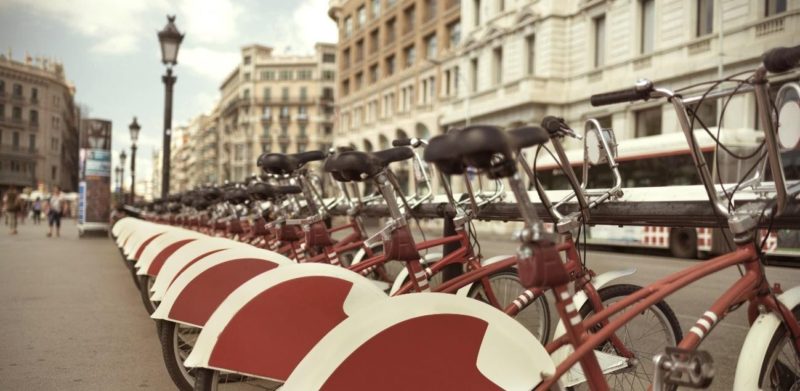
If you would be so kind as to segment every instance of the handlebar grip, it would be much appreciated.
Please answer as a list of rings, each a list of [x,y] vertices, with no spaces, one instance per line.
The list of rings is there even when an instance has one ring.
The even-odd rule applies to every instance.
[[[599,106],[609,105],[618,103],[629,102],[640,100],[647,100],[650,96],[650,92],[652,91],[652,87],[643,89],[638,89],[634,87],[629,89],[593,95],[590,98],[591,105],[596,107]]]
[[[392,146],[396,147],[407,146],[411,146],[411,139],[409,138],[405,138],[407,139],[396,139],[392,141]]]
[[[797,66],[800,61],[800,45],[793,47],[779,47],[770,50],[764,54],[763,61],[764,66],[769,72],[776,73],[786,72]]]

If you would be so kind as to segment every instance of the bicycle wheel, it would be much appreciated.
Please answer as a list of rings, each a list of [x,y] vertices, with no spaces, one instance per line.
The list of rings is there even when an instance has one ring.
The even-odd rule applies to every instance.
[[[770,339],[762,359],[758,376],[760,390],[786,390],[795,391],[800,390],[800,358],[794,348],[792,339],[785,324],[781,324],[775,331]],[[792,311],[796,319],[800,320],[800,306],[796,306]]]
[[[240,390],[247,391],[273,391],[278,389],[283,383],[235,374],[228,374],[213,370],[199,367],[196,371],[196,377],[194,387],[194,391],[236,391]]]
[[[139,287],[141,298],[145,307],[145,308],[149,315],[152,315],[157,307],[157,303],[150,300],[151,290],[154,284],[155,278],[148,275],[139,276]]]
[[[675,346],[682,338],[682,332],[677,318],[671,308],[663,300],[650,307],[616,331],[616,335],[628,350],[634,353],[635,357],[630,359],[627,367],[605,375],[606,380],[612,390],[647,390],[653,379],[654,368],[653,357],[662,351],[667,346]],[[641,289],[638,285],[619,284],[602,288],[598,292],[604,307],[608,306]],[[611,354],[619,354],[610,341],[606,341],[594,349]],[[580,313],[583,319],[593,313],[592,305],[588,302],[580,308]],[[573,390],[589,390],[588,384],[574,386]],[[598,331],[602,327],[598,324],[591,328],[589,332]],[[608,319],[611,320],[627,311],[626,309]]]
[[[540,341],[544,342],[549,339],[551,322],[548,302],[544,295],[541,295],[523,306],[514,318],[524,326]],[[498,301],[501,310],[514,302],[526,289],[521,283],[516,270],[506,270],[490,275],[488,278],[491,289],[494,296]],[[483,284],[475,283],[469,293],[469,297],[489,303]]]
[[[163,321],[162,326],[160,339],[165,366],[171,378],[179,390],[184,391],[189,391],[193,389],[194,380],[194,369],[187,368],[182,364],[191,351],[196,341],[201,329],[196,327],[180,324],[169,321]]]

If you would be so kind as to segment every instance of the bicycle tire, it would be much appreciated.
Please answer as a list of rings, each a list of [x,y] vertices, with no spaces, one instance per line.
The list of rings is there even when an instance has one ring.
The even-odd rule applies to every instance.
[[[194,371],[183,366],[183,362],[186,358],[181,356],[180,346],[179,325],[173,322],[165,320],[162,323],[160,340],[164,362],[168,373],[170,377],[178,389],[182,391],[190,391],[194,389],[195,380]],[[185,353],[188,355],[189,351]]]
[[[544,343],[550,339],[551,317],[548,302],[544,294],[539,297],[524,304],[518,313],[513,317],[524,326],[540,341]],[[516,269],[506,269],[488,276],[489,283],[499,301],[502,310],[509,305],[523,293],[526,289],[521,283]],[[479,297],[484,289],[481,283],[476,282],[467,294],[471,298],[487,302]],[[509,290],[509,283],[513,286],[512,290]]]
[[[140,295],[148,315],[152,315],[155,310],[157,306],[155,303],[150,300],[151,289],[156,279],[148,275],[143,275],[138,277],[139,285]]]
[[[650,348],[640,345],[634,346],[629,328],[638,319],[644,319],[640,316],[633,319],[622,328],[616,331],[617,335],[627,347],[636,352],[643,352],[636,355],[641,357],[634,361],[635,368],[633,373],[634,379],[623,378],[618,375],[627,375],[633,372],[629,369],[608,374],[605,377],[611,389],[640,390],[647,390],[651,384],[654,367],[652,358],[667,346],[676,346],[682,339],[682,330],[679,322],[670,306],[663,300],[648,308],[656,317],[663,327],[664,337],[655,339]],[[618,284],[601,288],[598,292],[604,308],[618,300],[626,297],[643,288],[642,287],[630,284]],[[591,314],[593,309],[591,303],[587,301],[580,309],[580,314],[584,319]],[[613,348],[608,340],[594,349],[607,352],[611,352]],[[586,383],[574,386],[571,390],[581,390],[589,388]],[[639,327],[650,334],[653,329],[646,327]],[[595,330],[600,327],[599,323],[588,331]],[[619,383],[624,383],[624,387],[620,388]],[[645,316],[646,312],[641,315]]]
[[[760,390],[797,390],[800,386],[800,359],[794,351],[794,347],[790,345],[791,342],[786,325],[782,323],[775,329],[763,354],[759,354],[760,358],[755,362],[759,362],[758,369],[758,384]],[[800,320],[800,305],[793,307],[792,312],[796,319]],[[792,359],[791,353],[795,353]]]

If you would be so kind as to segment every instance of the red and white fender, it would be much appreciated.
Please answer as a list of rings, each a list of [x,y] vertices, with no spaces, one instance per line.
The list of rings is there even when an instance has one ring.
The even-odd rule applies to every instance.
[[[424,292],[393,297],[384,302],[376,303],[346,319],[322,339],[303,359],[281,389],[282,391],[343,390],[363,389],[368,390],[531,390],[546,376],[555,374],[555,366],[542,345],[526,328],[502,312],[484,303],[449,294]]]
[[[229,295],[247,281],[256,276],[269,271],[281,265],[293,264],[291,260],[279,254],[265,250],[236,248],[217,252],[205,257],[190,265],[176,277],[163,296],[157,310],[150,316],[154,319],[162,319],[202,328],[210,316]],[[159,273],[157,281],[164,277],[164,272]],[[156,301],[155,296],[150,299]]]
[[[156,301],[161,301],[167,289],[179,274],[192,264],[208,256],[225,250],[237,248],[252,250],[258,250],[253,247],[243,243],[224,238],[210,237],[190,242],[176,250],[174,253],[167,258],[161,268],[151,289],[152,293],[151,300]]]
[[[188,243],[198,239],[206,239],[208,236],[189,230],[177,227],[170,227],[165,233],[152,241],[142,253],[141,257],[136,261],[137,275],[149,275],[153,276],[157,275],[160,268],[169,256],[180,248]]]
[[[751,326],[743,343],[736,368],[733,390],[738,391],[748,391],[757,390],[761,367],[766,357],[771,338],[781,324],[780,317],[770,312],[759,315]],[[779,295],[778,300],[790,310],[800,304],[800,286],[796,286]]]
[[[331,329],[369,304],[387,299],[386,295],[367,279],[358,274],[340,267],[326,264],[310,263],[285,265],[254,277],[230,294],[207,321],[191,353],[184,363],[187,367],[201,367],[239,373],[279,381],[285,381],[300,361]]]
[[[130,224],[135,221],[139,221],[141,220],[131,217],[124,217],[116,221],[112,227],[111,232],[113,237],[118,239],[122,232],[124,232],[128,226]]]
[[[166,227],[153,224],[148,225],[142,225],[133,233],[123,249],[127,260],[131,261],[135,261],[140,257],[144,250],[148,246],[159,236],[168,231]]]

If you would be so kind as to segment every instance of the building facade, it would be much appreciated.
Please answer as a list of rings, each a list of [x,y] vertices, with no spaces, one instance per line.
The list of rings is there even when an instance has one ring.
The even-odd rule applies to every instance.
[[[77,192],[78,178],[78,152],[80,113],[74,102],[75,88],[66,79],[62,64],[47,59],[27,57],[24,62],[15,61],[9,56],[0,55],[0,193],[12,186],[49,191],[55,186],[59,186],[66,192]]]
[[[337,145],[351,145],[366,151],[388,148],[392,139],[409,136],[428,137],[455,127],[479,123],[511,127],[526,124],[538,124],[545,115],[562,116],[578,130],[587,118],[598,118],[602,125],[614,128],[619,141],[679,131],[675,114],[665,101],[653,101],[594,108],[588,103],[591,95],[630,87],[643,76],[662,86],[676,88],[756,68],[764,52],[772,47],[794,45],[800,32],[800,3],[772,0],[592,0],[462,0],[456,3],[443,0],[331,0],[329,14],[337,23],[340,31],[338,74],[340,122],[337,127]],[[724,126],[736,128],[756,126],[754,97],[742,96],[731,99]],[[717,126],[717,103],[709,102],[695,109],[708,127]],[[796,74],[775,78],[795,78]]]
[[[218,170],[215,179],[219,181],[240,181],[257,171],[256,160],[261,153],[269,151],[292,153],[315,149],[324,149],[332,144],[333,133],[336,47],[330,44],[316,44],[313,56],[283,56],[273,55],[271,47],[253,45],[242,48],[240,63],[223,82],[220,87],[221,96],[218,106],[214,111],[216,140],[212,137],[208,142],[208,154],[215,143],[219,146],[217,152]]]

